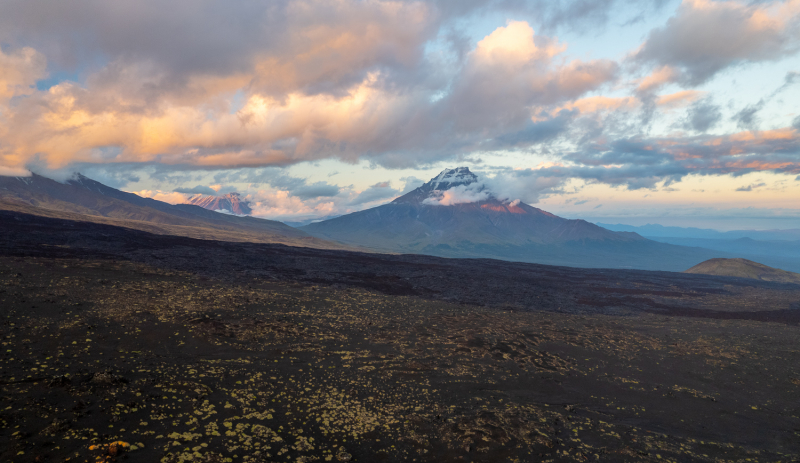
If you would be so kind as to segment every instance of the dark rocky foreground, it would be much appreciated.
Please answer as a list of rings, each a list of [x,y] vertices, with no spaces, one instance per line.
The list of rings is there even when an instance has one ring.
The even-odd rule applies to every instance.
[[[428,257],[379,255],[197,240],[0,212],[0,461],[9,461],[351,461],[796,461],[800,456],[800,371],[799,286],[737,279],[656,272],[585,270],[481,260],[451,260]]]
[[[275,244],[238,243],[211,241],[161,235],[93,223],[66,221],[10,212],[0,211],[0,256],[121,260],[141,263],[160,268],[183,271],[232,283],[254,279],[328,285],[338,288],[349,287],[377,291],[387,295],[400,295],[510,310],[582,313],[628,314],[645,312],[706,318],[746,319],[797,324],[800,319],[800,286],[738,278],[650,271],[561,267],[483,259],[448,259],[428,256],[376,254],[292,247]]]

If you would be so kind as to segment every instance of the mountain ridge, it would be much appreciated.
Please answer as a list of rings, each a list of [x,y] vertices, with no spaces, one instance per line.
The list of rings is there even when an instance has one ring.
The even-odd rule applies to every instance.
[[[248,201],[242,198],[240,194],[236,192],[232,192],[221,196],[212,196],[199,194],[191,196],[188,200],[186,204],[196,205],[208,210],[231,213],[237,215],[252,215],[252,210]]]
[[[37,174],[27,177],[0,176],[0,209],[22,212],[41,216],[115,225],[160,234],[219,240],[261,242],[335,249],[346,249],[350,247],[313,237],[302,231],[279,222],[251,217],[243,217],[213,212],[194,205],[174,205],[118,190],[79,174],[63,183]]]
[[[421,186],[386,204],[323,221],[299,227],[314,236],[347,244],[355,244],[382,251],[425,254],[446,257],[481,257],[556,265],[596,267],[640,268],[682,271],[688,266],[712,257],[729,257],[725,254],[661,244],[648,240],[635,233],[610,231],[581,219],[565,219],[517,200],[511,201],[498,199],[468,168],[447,169]],[[672,261],[665,269],[663,260]]]

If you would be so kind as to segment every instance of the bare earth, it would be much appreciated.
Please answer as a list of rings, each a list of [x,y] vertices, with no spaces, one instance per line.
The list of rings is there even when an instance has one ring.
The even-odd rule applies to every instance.
[[[50,219],[30,219],[18,228],[7,217],[0,222],[4,240],[0,245],[0,461],[199,461],[204,462],[417,461],[796,461],[800,456],[800,335],[797,315],[800,286],[717,277],[650,272],[609,272],[495,262],[390,256],[180,239],[90,224],[69,226]]]

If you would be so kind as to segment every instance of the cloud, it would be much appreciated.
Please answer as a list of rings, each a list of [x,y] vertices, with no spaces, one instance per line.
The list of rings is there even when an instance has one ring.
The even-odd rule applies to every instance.
[[[420,183],[409,177],[402,188],[379,183],[363,190],[285,175],[284,166],[326,159],[394,168],[427,167],[446,160],[490,159],[509,154],[522,163],[548,161],[536,168],[513,173],[495,167],[483,186],[503,199],[536,202],[541,196],[557,192],[572,178],[632,188],[650,188],[675,181],[690,173],[721,175],[759,171],[798,172],[799,117],[790,123],[779,118],[792,111],[761,111],[771,97],[749,107],[721,108],[713,82],[701,89],[690,88],[733,66],[779,59],[797,53],[799,1],[686,1],[624,61],[581,58],[554,31],[571,29],[570,43],[601,24],[636,22],[641,5],[630,0],[508,2],[504,0],[438,1],[283,0],[276,2],[237,2],[223,7],[209,0],[179,0],[166,5],[149,0],[108,2],[78,0],[41,9],[24,2],[4,2],[0,31],[0,173],[80,171],[120,186],[130,183],[166,195],[197,191],[192,185],[250,185],[241,191],[260,195],[263,214],[322,216],[387,199]],[[483,194],[479,191],[453,191],[438,201],[453,202]],[[741,132],[711,136],[706,132],[736,125]],[[787,72],[780,91],[799,80],[796,72]],[[492,26],[484,37],[473,37],[475,24]],[[145,182],[126,176],[138,166]],[[496,15],[517,19],[491,25]],[[765,126],[783,128],[756,132],[762,120]],[[667,4],[654,0],[647,7]]]
[[[493,142],[499,147],[509,147],[526,146],[551,140],[564,133],[569,127],[577,112],[563,109],[554,117],[535,122],[529,121],[523,129],[516,132],[504,134],[494,138]]]
[[[306,179],[287,175],[280,169],[273,167],[238,169],[225,170],[214,174],[214,181],[221,183],[246,183],[255,188],[268,185],[277,191],[282,191],[291,196],[306,200],[321,198],[329,198],[339,195],[341,187],[322,181],[309,184]]]
[[[554,192],[564,183],[566,179],[541,175],[535,170],[523,170],[501,169],[492,176],[488,176],[480,172],[476,173],[478,180],[467,185],[459,185],[444,191],[435,191],[436,196],[424,200],[422,204],[440,206],[448,206],[464,203],[479,202],[493,199],[507,202],[513,205],[521,201],[531,204],[538,202],[540,196]]]
[[[196,194],[212,196],[217,196],[217,190],[210,188],[212,187],[198,185],[192,188],[177,188],[172,191],[185,194],[192,194],[192,195]]]
[[[400,191],[392,188],[390,182],[379,182],[360,192],[349,204],[351,206],[359,206],[377,201],[390,199],[399,196]]]
[[[463,72],[454,83],[452,92],[444,101],[447,117],[451,118],[459,130],[485,132],[504,128],[523,130],[531,115],[531,106],[554,104],[578,97],[614,79],[618,70],[617,64],[608,60],[597,60],[586,62],[576,60],[560,65],[553,60],[567,48],[554,39],[536,35],[528,23],[519,21],[510,21],[507,26],[498,28],[479,42],[468,58]]]
[[[766,185],[765,183],[755,183],[757,184],[752,184],[745,186],[740,187],[735,189],[735,191],[740,192],[748,192]]]
[[[285,191],[263,190],[259,190],[251,194],[247,194],[247,198],[253,211],[252,215],[258,217],[266,217],[278,220],[282,220],[303,217],[321,217],[331,215],[337,211],[336,203],[330,200],[318,201],[306,201]]]
[[[111,3],[94,0],[78,0],[68,4],[54,3],[46,9],[34,8],[22,2],[4,2],[0,26],[0,42],[23,41],[43,50],[63,67],[72,68],[95,64],[100,57],[120,57],[129,63],[147,63],[164,76],[171,85],[179,85],[196,75],[217,76],[257,72],[252,84],[263,91],[283,93],[301,88],[335,92],[363,79],[361,75],[372,67],[413,66],[420,59],[422,46],[436,31],[439,18],[434,6],[425,2],[370,1],[343,0],[335,2],[304,0],[268,2],[244,1],[224,6],[210,0],[187,1],[179,0],[166,5],[154,0],[122,0]]]
[[[629,0],[564,0],[555,2],[550,0],[530,0],[523,2],[497,2],[499,6],[505,6],[515,12],[526,12],[528,17],[535,19],[541,28],[548,31],[554,31],[562,29],[581,34],[589,34],[605,26],[610,22],[616,25],[621,22],[625,25],[635,24],[645,19],[646,13],[658,13],[661,8],[667,4],[666,0],[635,1]]]
[[[291,194],[301,199],[307,199],[323,197],[332,197],[338,195],[340,190],[338,186],[329,184],[325,182],[317,182],[315,183],[301,186],[291,190]]]
[[[667,186],[691,173],[701,175],[741,175],[752,172],[800,173],[800,131],[792,127],[772,130],[755,132],[749,131],[720,136],[702,135],[689,137],[639,138],[616,139],[607,143],[596,143],[564,156],[565,164],[538,169],[537,175],[565,178],[577,178],[636,189],[641,188],[652,188],[662,182]]]
[[[710,99],[704,99],[694,103],[688,110],[686,119],[683,124],[685,128],[704,133],[715,126],[723,118],[719,106],[715,105]]]
[[[702,95],[702,92],[691,90],[683,90],[670,94],[659,96],[656,100],[657,105],[664,107],[671,108],[684,106],[694,101]]]
[[[437,197],[426,198],[422,203],[426,205],[441,206],[449,206],[458,204],[484,201],[490,198],[490,193],[480,184],[472,183],[474,184],[456,186],[444,191],[441,191]]]
[[[757,103],[746,106],[732,117],[732,120],[735,121],[740,129],[752,130],[756,130],[759,122],[757,113],[764,107],[765,101],[762,99]]]
[[[666,84],[676,81],[679,76],[679,72],[675,68],[665,65],[653,71],[651,74],[640,80],[636,92],[643,93],[654,91]]]
[[[340,1],[331,13],[336,18],[352,13],[353,18],[330,24],[311,3],[297,4],[282,12],[301,25],[281,40],[295,52],[290,53],[273,45],[256,54],[251,68],[235,66],[227,73],[189,64],[172,64],[157,52],[145,60],[119,50],[115,58],[87,76],[83,84],[65,81],[11,103],[3,110],[5,142],[0,149],[0,164],[22,168],[34,162],[54,170],[78,163],[153,163],[200,168],[279,166],[333,157],[352,163],[366,156],[377,163],[395,167],[487,148],[519,147],[552,140],[567,131],[569,113],[554,112],[550,121],[529,119],[543,106],[569,101],[615,79],[619,66],[611,60],[568,61],[559,57],[566,48],[555,39],[535,34],[528,23],[514,20],[480,40],[454,74],[442,78],[414,73],[431,71],[436,65],[419,55],[435,20],[431,8],[420,3],[375,2],[366,11],[354,10],[352,2]],[[293,68],[283,77],[273,74],[286,66]],[[395,14],[410,22],[398,28]],[[40,56],[32,48],[24,56]],[[306,67],[321,72],[314,78]],[[409,81],[397,79],[409,71]],[[444,92],[438,101],[431,96]]]
[[[35,90],[34,86],[36,82],[46,74],[46,59],[44,55],[29,47],[25,47],[5,53],[0,47],[0,103],[15,96],[31,94]]]
[[[170,204],[186,204],[192,195],[178,192],[166,192],[158,190],[140,190],[131,192],[141,197],[154,199],[160,201],[166,202]]]
[[[680,71],[679,80],[688,85],[695,86],[703,83],[723,69],[741,63],[774,60],[795,53],[798,48],[797,26],[800,19],[800,1],[796,0],[750,3],[735,1],[684,0],[673,17],[668,20],[665,26],[652,30],[633,58],[638,62],[655,64],[661,67]]]
[[[8,167],[0,165],[0,176],[9,176],[30,177],[31,173],[28,169],[22,168]]]

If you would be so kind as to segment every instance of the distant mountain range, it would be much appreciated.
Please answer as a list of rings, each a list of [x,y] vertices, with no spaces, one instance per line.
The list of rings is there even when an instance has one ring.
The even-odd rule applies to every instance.
[[[210,211],[195,205],[174,205],[114,189],[81,175],[63,183],[35,174],[29,177],[0,177],[0,209],[9,210],[42,216],[115,225],[160,234],[227,241],[244,241],[272,243],[333,249],[352,249],[350,247],[312,237],[304,232],[280,222],[250,217],[239,217]]]
[[[743,238],[764,241],[786,240],[791,241],[800,240],[800,229],[772,230],[736,230],[724,232],[711,229],[705,229],[690,227],[663,226],[658,224],[648,224],[640,226],[635,226],[620,224],[609,224],[597,222],[597,225],[615,231],[635,232],[643,236],[654,238],[658,237],[706,239],[734,240]]]
[[[243,199],[239,193],[233,192],[220,196],[212,196],[199,194],[191,196],[187,201],[188,204],[196,205],[208,210],[227,213],[231,213],[237,215],[248,215],[252,214],[252,210],[247,200]]]
[[[763,263],[772,266],[795,272],[800,272],[800,230],[795,229],[783,230],[740,230],[724,232],[708,229],[673,227],[650,224],[642,226],[615,225],[597,223],[605,228],[618,231],[636,232],[651,240],[680,246],[699,247]]]
[[[383,251],[426,254],[447,257],[481,257],[569,266],[631,268],[681,271],[711,257],[729,257],[725,253],[657,243],[632,232],[614,232],[582,220],[565,219],[519,201],[503,201],[492,195],[465,166],[455,169],[447,169],[427,183],[387,204],[300,227],[311,235],[321,238]],[[453,200],[459,196],[476,200],[465,202]]]
[[[512,261],[579,267],[612,268],[682,271],[708,259],[742,257],[787,270],[796,270],[800,262],[792,253],[800,254],[800,243],[783,241],[782,254],[762,258],[732,249],[731,242],[751,250],[759,246],[774,252],[774,243],[749,240],[728,240],[725,249],[707,249],[720,243],[714,240],[706,247],[690,247],[658,242],[630,231],[613,231],[582,220],[568,220],[521,202],[497,199],[467,167],[446,170],[420,187],[385,205],[295,228],[276,221],[215,212],[206,208],[220,208],[237,215],[250,212],[249,205],[237,193],[196,201],[204,206],[185,204],[174,205],[114,189],[81,175],[62,183],[36,174],[29,177],[0,177],[0,209],[69,220],[108,224],[160,234],[225,241],[275,243],[324,249],[346,249],[379,252],[426,254],[444,257],[491,258]]]

